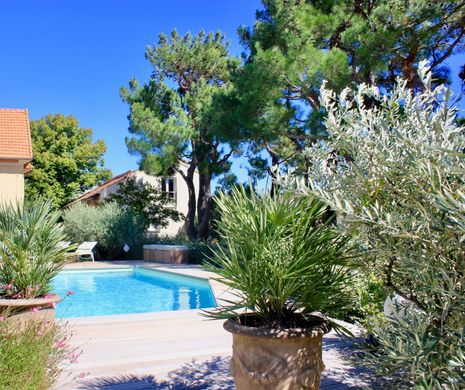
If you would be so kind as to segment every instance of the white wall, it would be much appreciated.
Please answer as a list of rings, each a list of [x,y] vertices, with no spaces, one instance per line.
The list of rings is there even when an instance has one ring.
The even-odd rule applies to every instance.
[[[176,172],[172,177],[174,177],[176,182],[176,202],[172,206],[179,212],[186,216],[188,209],[188,191],[186,183],[180,173]],[[184,225],[184,221],[176,222],[170,221],[169,225],[163,229],[157,230],[157,233],[161,235],[172,236],[177,235]],[[158,188],[161,186],[161,178],[147,174],[141,171],[137,171],[135,175],[137,179],[142,179],[143,182],[147,182]],[[198,175],[197,171],[194,175],[194,184],[197,197],[198,195]],[[180,167],[185,172],[188,167]]]
[[[176,172],[174,176],[170,176],[175,178],[176,199],[171,206],[172,207],[185,216],[188,210],[188,190],[186,184],[180,173]],[[174,236],[180,232],[184,225],[184,221],[176,222],[170,221],[167,227],[160,229],[155,227],[148,230],[153,231],[162,236]],[[134,175],[137,180],[141,180],[145,183],[149,183],[157,188],[161,188],[161,178],[155,176],[149,175],[142,171],[135,171]],[[100,192],[100,201],[102,201],[111,195],[117,192],[120,184],[115,184],[106,188]],[[194,178],[194,185],[197,197],[198,195],[198,173],[195,171]],[[187,166],[179,169],[187,170]]]

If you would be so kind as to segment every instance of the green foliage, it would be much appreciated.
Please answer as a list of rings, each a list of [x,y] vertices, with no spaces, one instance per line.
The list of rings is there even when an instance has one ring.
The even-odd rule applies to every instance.
[[[326,206],[321,202],[304,198],[293,198],[288,193],[272,198],[247,193],[244,188],[236,187],[230,195],[222,195],[218,201],[218,206],[221,212],[221,219],[218,224],[222,244],[216,248],[207,268],[220,276],[219,280],[236,292],[239,301],[222,307],[210,314],[217,318],[237,317],[240,309],[249,310],[259,316],[264,325],[279,328],[294,327],[299,314],[308,315],[317,310],[331,315],[347,302],[347,294],[346,287],[349,282],[348,268],[350,264],[348,240],[334,231],[330,220],[325,219]]]
[[[299,187],[302,192],[319,198],[339,213],[340,226],[355,234],[360,247],[366,255],[367,269],[383,280],[384,286],[411,303],[407,309],[399,307],[399,315],[389,321],[373,321],[372,331],[379,345],[373,352],[365,354],[366,362],[376,367],[379,372],[401,383],[395,386],[442,389],[459,389],[465,386],[462,355],[465,302],[464,272],[465,268],[465,183],[463,173],[465,169],[465,130],[456,124],[456,109],[449,106],[451,91],[443,86],[433,87],[426,63],[422,63],[419,68],[424,90],[415,96],[402,79],[386,96],[375,86],[360,85],[356,91],[345,90],[339,95],[322,88],[322,101],[328,113],[326,126],[329,137],[327,142],[315,145],[306,152],[313,163],[306,178],[300,180]]]
[[[63,364],[69,358],[69,353],[74,353],[68,347],[63,345],[64,341],[68,336],[65,328],[53,323],[28,322],[25,326],[14,330],[7,321],[0,321],[0,388],[12,390],[47,390],[54,384],[63,368]]]
[[[326,135],[323,124],[324,110],[320,103],[320,88],[323,80],[327,80],[327,87],[338,92],[348,85],[354,86],[359,83],[376,83],[384,88],[390,88],[399,75],[407,79],[410,87],[420,88],[420,82],[416,72],[419,62],[424,59],[430,59],[435,82],[443,82],[448,79],[447,59],[452,55],[460,53],[465,47],[464,33],[465,29],[463,0],[450,2],[425,0],[411,1],[361,1],[263,0],[264,8],[258,11],[253,28],[241,27],[239,33],[246,50],[247,61],[234,84],[234,91],[229,103],[237,112],[229,116],[245,139],[254,141],[250,145],[250,153],[269,156],[273,167],[299,166],[305,168],[307,161],[300,151]]]
[[[98,206],[89,206],[82,203],[79,203],[65,210],[63,214],[64,228],[68,236],[73,242],[80,243],[84,241],[98,241],[97,247],[99,256],[104,259],[121,259],[124,253],[122,249],[125,243],[131,248],[131,253],[140,249],[143,238],[145,227],[145,221],[127,209],[120,207],[116,202],[107,202]]]
[[[2,205],[0,209],[0,298],[31,298],[40,297],[50,292],[52,279],[60,270],[64,264],[66,251],[60,246],[60,242],[66,239],[63,226],[58,221],[61,215],[52,209],[51,201],[44,202],[39,200],[34,205],[27,204],[22,208],[19,204],[15,207]]]
[[[350,287],[354,289],[354,305],[350,314],[352,316],[352,320],[355,320],[361,324],[368,334],[373,331],[373,321],[375,317],[383,318],[383,309],[384,303],[389,294],[388,295],[388,290],[384,285],[383,280],[378,276],[372,272],[366,271],[357,274],[354,278],[354,285]]]
[[[433,389],[437,390],[450,389],[459,390],[465,387],[465,329],[448,327],[440,332],[431,332],[431,322],[441,321],[427,312],[410,310],[405,313],[396,313],[388,320],[379,316],[372,318],[372,326],[376,342],[375,347],[371,345],[362,347],[364,363],[371,366],[379,376],[390,380],[391,389]],[[443,314],[447,314],[447,308]]]
[[[33,163],[34,168],[25,178],[25,192],[27,197],[32,200],[40,196],[53,200],[54,206],[61,207],[70,201],[78,194],[111,177],[111,172],[103,167],[103,156],[107,147],[102,139],[92,144],[92,130],[87,128],[80,128],[77,120],[72,116],[56,115],[47,115],[42,119],[31,121],[30,125],[33,151]]]
[[[186,216],[186,230],[190,239],[203,239],[207,237],[211,211],[210,187],[212,177],[228,172],[230,168],[228,160],[232,152],[224,146],[226,132],[221,131],[221,113],[216,102],[230,87],[231,73],[237,68],[239,60],[228,56],[228,45],[221,33],[206,34],[202,31],[193,36],[189,34],[181,36],[174,30],[169,38],[162,33],[159,37],[158,43],[147,49],[146,57],[154,68],[149,82],[140,87],[135,80],[131,80],[129,89],[121,88],[121,97],[130,107],[130,124],[129,131],[133,136],[126,140],[129,151],[141,156],[140,167],[146,172],[164,176],[171,175],[174,170],[179,171],[186,182],[189,190],[188,212]],[[197,195],[194,186],[194,173],[197,169],[199,174],[199,189]]]
[[[141,180],[137,181],[135,177],[130,177],[119,185],[118,192],[107,198],[106,201],[115,202],[121,207],[130,210],[132,214],[140,218],[145,228],[152,226],[157,227],[166,227],[170,220],[176,221],[180,221],[183,216],[169,205],[170,199],[159,189],[153,186],[149,183],[145,183]]]

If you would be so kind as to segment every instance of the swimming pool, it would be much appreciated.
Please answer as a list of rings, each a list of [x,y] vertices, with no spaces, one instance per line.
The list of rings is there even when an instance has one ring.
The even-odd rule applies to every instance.
[[[135,267],[124,269],[105,269],[80,271],[70,270],[62,271],[53,280],[53,292],[58,293],[64,300],[57,305],[55,314],[57,318],[83,317],[105,315],[140,313],[208,308],[215,306],[215,300],[209,284],[207,280],[166,272]]]

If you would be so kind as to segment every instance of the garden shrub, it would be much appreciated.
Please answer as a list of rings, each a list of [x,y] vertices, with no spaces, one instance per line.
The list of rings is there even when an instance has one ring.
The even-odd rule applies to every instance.
[[[134,254],[139,257],[144,235],[144,222],[142,221],[128,209],[124,209],[114,202],[107,202],[98,206],[89,206],[82,203],[77,204],[64,211],[63,218],[66,233],[73,242],[80,243],[84,241],[98,241],[97,249],[99,257],[105,259],[120,259],[129,257]],[[128,244],[130,248],[130,253],[126,255],[122,248],[124,244]]]
[[[288,177],[288,186],[297,185],[298,192],[318,197],[339,214],[340,226],[354,234],[366,260],[366,271],[374,274],[390,292],[410,302],[408,307],[394,307],[394,314],[389,318],[378,316],[372,320],[372,331],[375,342],[366,347],[362,355],[366,364],[371,365],[383,377],[391,380],[394,388],[465,389],[465,340],[464,336],[465,316],[465,153],[465,130],[457,125],[455,108],[450,107],[451,91],[444,86],[432,87],[431,74],[423,61],[420,65],[420,78],[423,82],[422,90],[415,92],[407,88],[405,81],[399,80],[393,90],[383,94],[376,86],[360,85],[355,92],[347,89],[338,95],[322,87],[322,104],[327,112],[326,126],[329,140],[314,145],[306,154],[312,163],[305,179]]]
[[[158,188],[149,183],[145,183],[140,179],[138,180],[134,177],[130,177],[118,185],[118,191],[107,198],[105,202],[115,202],[121,207],[129,210],[140,219],[146,229],[150,227],[162,228],[168,226],[170,221],[178,222],[182,220],[183,216],[175,209],[170,206],[171,199]]]
[[[353,279],[354,283],[351,287],[353,299],[353,305],[352,309],[345,318],[356,322],[362,325],[366,329],[367,333],[371,333],[373,329],[372,322],[374,318],[383,318],[384,303],[389,294],[388,295],[388,290],[384,285],[383,280],[373,272],[360,272]]]

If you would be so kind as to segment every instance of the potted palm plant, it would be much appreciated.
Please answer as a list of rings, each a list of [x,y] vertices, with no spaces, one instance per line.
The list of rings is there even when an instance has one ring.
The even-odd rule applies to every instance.
[[[217,223],[222,245],[215,249],[206,267],[218,275],[217,280],[229,287],[236,298],[222,303],[207,315],[217,319],[225,319],[224,328],[233,334],[233,352],[231,367],[237,389],[318,389],[324,365],[322,359],[322,336],[337,325],[322,313],[331,315],[347,303],[346,287],[350,276],[348,271],[352,262],[349,252],[347,239],[336,232],[324,204],[315,199],[299,198],[284,194],[272,198],[258,195],[243,188],[235,188],[230,195],[221,195],[217,202],[221,216]]]
[[[0,206],[0,316],[8,315],[10,320],[29,321],[54,316],[54,307],[61,297],[51,293],[51,287],[52,280],[64,265],[66,249],[60,244],[65,238],[63,227],[58,221],[60,216],[59,212],[53,210],[50,202],[40,201],[32,205],[14,206],[4,204]]]

